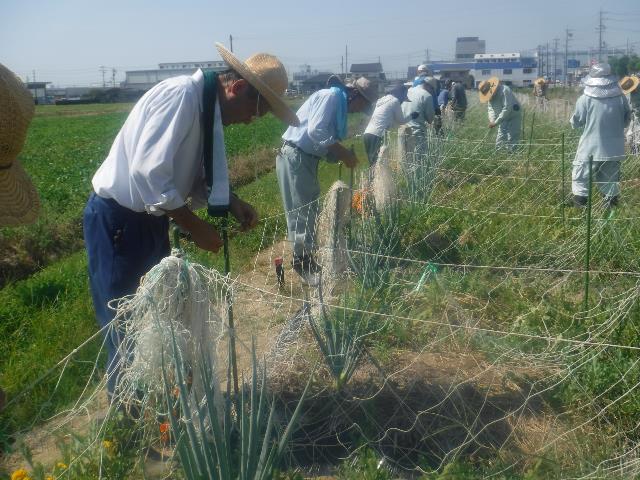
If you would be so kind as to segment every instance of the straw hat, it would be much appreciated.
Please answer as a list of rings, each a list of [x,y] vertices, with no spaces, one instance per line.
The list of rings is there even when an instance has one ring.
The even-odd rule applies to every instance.
[[[629,94],[635,91],[640,83],[640,79],[636,76],[626,76],[620,80],[619,85],[625,95]]]
[[[378,98],[378,90],[377,85],[365,78],[366,77],[361,77],[347,84],[348,87],[355,88],[370,104],[375,104]]]
[[[541,78],[536,79],[534,83],[540,85],[545,84],[545,79],[543,77],[539,77]]]
[[[230,67],[257,89],[261,96],[265,98],[272,111],[276,116],[289,125],[298,126],[299,120],[293,111],[287,106],[282,97],[288,85],[288,79],[286,71],[282,63],[274,56],[264,53],[254,54],[243,63],[221,44],[216,42],[216,47],[222,58]]]
[[[30,122],[34,114],[35,107],[31,93],[27,90],[21,80],[0,63],[0,226],[12,226],[30,223],[37,218],[40,205],[38,195],[32,183],[17,159],[18,155],[23,147]]]
[[[493,96],[499,85],[500,81],[498,77],[493,77],[489,79],[480,83],[478,87],[480,102],[483,103],[487,103]]]

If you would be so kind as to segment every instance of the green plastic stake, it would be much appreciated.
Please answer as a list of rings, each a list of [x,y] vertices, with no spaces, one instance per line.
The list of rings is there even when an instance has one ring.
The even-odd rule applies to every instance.
[[[586,245],[585,267],[584,290],[584,305],[583,310],[586,311],[588,307],[589,294],[590,270],[590,253],[591,231],[592,192],[592,168],[593,156],[589,156],[589,179],[588,188],[587,211],[587,222]]]
[[[565,136],[564,131],[561,136],[561,169],[562,187],[561,208],[561,212],[562,216],[563,228],[565,225],[565,205],[566,201],[565,172]]]
[[[529,139],[529,143],[527,155],[526,170],[526,175],[524,176],[528,177],[529,175],[529,169],[530,159],[532,147],[532,141],[534,129],[535,119],[535,112],[534,110],[532,117],[532,119]],[[524,134],[524,121],[523,123],[523,136]]]
[[[225,296],[227,303],[228,322],[230,331],[229,340],[229,345],[234,386],[234,392],[237,400],[239,393],[239,388],[237,364],[237,356],[233,310],[232,304],[231,293],[229,289],[226,290]],[[221,226],[223,243],[224,263],[224,270],[225,276],[229,276],[230,272],[230,259],[228,235],[228,217],[226,213],[221,220]]]
[[[437,267],[430,262],[428,262],[419,280],[414,289],[414,292],[418,292],[426,282],[431,276],[437,274]]]

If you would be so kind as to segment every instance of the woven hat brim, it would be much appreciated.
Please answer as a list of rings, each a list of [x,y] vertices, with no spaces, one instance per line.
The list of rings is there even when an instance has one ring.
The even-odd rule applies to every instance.
[[[597,98],[610,98],[620,96],[624,94],[617,83],[616,83],[605,86],[585,86],[584,90],[584,94],[590,97]]]
[[[593,77],[587,76],[582,82],[584,86],[601,87],[607,86],[616,83],[617,85],[618,81],[613,76],[603,77]]]
[[[38,216],[40,208],[40,203],[38,194],[33,184],[19,162],[15,161],[10,169],[0,170],[0,226],[15,226],[27,224],[34,222]]]
[[[629,79],[632,83],[632,85],[626,89],[621,87],[622,90],[625,95],[631,93],[637,89],[640,84],[640,80],[639,78],[634,76],[629,76],[631,77],[626,77],[622,79],[619,83],[620,84],[624,83],[625,80]]]
[[[479,93],[480,103],[487,103],[493,96],[498,87],[500,82],[499,78],[495,77],[491,77],[493,78],[486,80],[494,85],[489,89],[489,91],[485,93],[482,93],[481,91],[477,92]]]
[[[277,94],[250,69],[241,61],[221,44],[216,42],[215,44],[218,51],[226,63],[257,89],[260,94],[268,103],[273,114],[289,125],[294,126],[299,126],[299,120],[295,113],[291,110],[281,97]]]

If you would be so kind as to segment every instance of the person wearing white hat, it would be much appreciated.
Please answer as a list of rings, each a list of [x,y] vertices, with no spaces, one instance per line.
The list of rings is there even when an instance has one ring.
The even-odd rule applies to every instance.
[[[316,91],[304,102],[297,112],[300,122],[300,126],[290,126],[282,136],[283,142],[276,159],[276,171],[287,222],[288,238],[293,247],[293,268],[307,284],[316,285],[322,268],[315,262],[315,235],[320,189],[317,174],[320,159],[324,157],[333,161],[341,161],[350,168],[357,166],[358,160],[354,153],[339,143],[347,137],[347,114],[367,111],[377,100],[377,86],[363,77],[346,85],[335,76],[331,80],[330,87]]]
[[[170,218],[190,235],[198,247],[215,252],[223,245],[219,235],[211,224],[195,215],[191,209],[207,205],[210,214],[230,212],[246,230],[257,225],[257,214],[254,208],[230,192],[224,141],[223,126],[239,123],[248,123],[270,111],[288,124],[298,124],[298,119],[281,98],[288,84],[287,74],[281,62],[271,54],[259,53],[242,62],[220,44],[215,45],[230,69],[219,73],[200,70],[190,76],[179,76],[162,81],[151,89],[136,103],[115,139],[108,155],[92,179],[93,191],[84,211],[83,222],[91,291],[97,318],[101,327],[105,327],[113,320],[114,312],[108,306],[110,300],[135,293],[141,277],[170,252],[168,229]],[[117,382],[119,360],[117,347],[121,339],[112,328],[106,339],[107,352],[108,394],[113,395]]]
[[[592,65],[588,76],[583,79],[584,91],[577,101],[574,112],[570,120],[573,129],[583,129],[573,163],[572,180],[572,192],[574,196],[574,204],[579,207],[586,205],[588,200],[589,168],[589,159],[592,158],[592,176],[594,183],[605,197],[607,206],[612,207],[618,204],[619,190],[620,163],[624,156],[624,129],[629,125],[631,117],[631,109],[614,75],[612,75],[610,65],[606,63]]]
[[[640,78],[636,75],[632,75],[630,76],[625,76],[619,83],[620,87],[630,103],[632,114],[631,121],[626,133],[627,142],[630,147],[631,153],[636,155],[640,153]]]
[[[411,119],[404,126],[399,128],[398,134],[404,141],[405,162],[415,164],[419,163],[416,158],[421,156],[426,155],[428,147],[427,142],[427,125],[431,124],[434,120],[435,114],[433,98],[428,89],[429,87],[424,77],[419,77],[412,82],[407,82],[410,87],[407,94],[409,101],[402,104],[403,114]],[[411,115],[417,112],[417,116]]]
[[[506,85],[502,84],[497,77],[493,77],[485,81],[482,81],[478,86],[480,102],[488,104],[489,127],[490,129],[498,127],[498,132],[496,138],[496,149],[506,149],[513,152],[516,148],[520,139],[522,116],[521,106],[510,88]]]
[[[407,97],[407,86],[401,84],[392,89],[388,94],[383,96],[377,100],[375,107],[363,135],[363,139],[370,167],[373,167],[378,157],[380,149],[384,141],[385,133],[392,128],[404,124],[412,118],[418,118],[419,112],[404,112],[403,105],[411,102]]]

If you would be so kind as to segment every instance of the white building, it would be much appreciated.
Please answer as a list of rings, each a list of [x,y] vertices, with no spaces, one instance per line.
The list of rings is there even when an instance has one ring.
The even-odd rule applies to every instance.
[[[474,55],[473,68],[471,73],[475,79],[476,87],[482,81],[486,80],[492,77],[498,77],[504,84],[522,87],[531,86],[538,76],[538,68],[537,55],[528,56],[524,56],[519,53],[498,53],[494,54],[478,54]]]
[[[224,61],[203,61],[201,62],[184,62],[164,63],[158,64],[158,69],[148,70],[125,71],[126,78],[121,87],[130,89],[141,90],[148,90],[159,82],[172,77],[183,75],[191,75],[198,69],[218,71],[226,70],[228,67]]]

